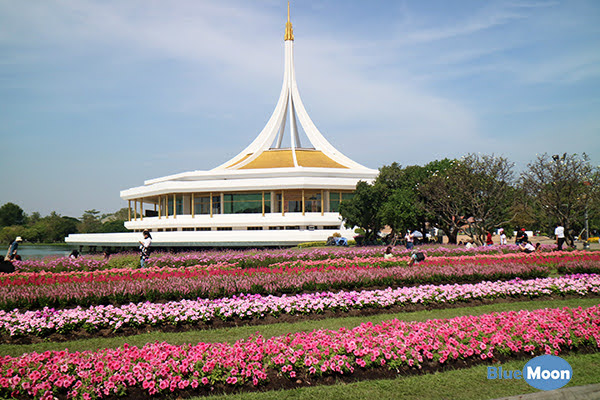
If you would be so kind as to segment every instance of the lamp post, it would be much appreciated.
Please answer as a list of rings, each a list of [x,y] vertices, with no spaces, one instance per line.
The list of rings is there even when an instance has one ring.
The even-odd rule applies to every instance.
[[[584,194],[585,198],[585,229],[586,235],[584,245],[584,249],[588,249],[590,248],[589,239],[589,233],[588,212],[588,198],[587,193]],[[585,186],[591,186],[591,182],[589,181],[585,181],[583,182]]]

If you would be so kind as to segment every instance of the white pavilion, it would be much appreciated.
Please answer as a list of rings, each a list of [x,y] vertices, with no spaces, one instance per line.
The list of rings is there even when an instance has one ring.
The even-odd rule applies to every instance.
[[[136,246],[143,230],[151,230],[154,246],[175,247],[228,246],[289,246],[312,241],[324,241],[336,231],[350,240],[354,234],[353,230],[344,228],[339,212],[339,206],[342,201],[351,197],[359,180],[373,182],[379,171],[362,166],[344,155],[328,142],[311,120],[302,102],[297,86],[294,65],[294,39],[288,4],[288,19],[284,35],[285,53],[283,84],[277,105],[266,125],[253,142],[232,159],[209,171],[191,171],[145,181],[144,185],[121,191],[121,198],[129,202],[129,219],[124,226],[133,232],[104,234],[73,234],[65,239],[68,244],[84,246]],[[282,147],[286,135],[290,143],[289,147]],[[301,143],[300,128],[305,142]]]

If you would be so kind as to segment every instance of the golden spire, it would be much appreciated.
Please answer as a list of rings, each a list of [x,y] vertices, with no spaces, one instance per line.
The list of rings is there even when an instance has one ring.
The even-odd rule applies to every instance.
[[[292,24],[290,21],[290,3],[288,0],[288,17],[286,25],[286,29],[284,39],[285,41],[290,40],[294,40],[293,30],[292,28]]]

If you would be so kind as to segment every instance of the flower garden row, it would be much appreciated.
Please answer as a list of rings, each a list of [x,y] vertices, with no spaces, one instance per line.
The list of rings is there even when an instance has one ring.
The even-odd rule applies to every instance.
[[[315,248],[303,250],[263,250],[194,252],[179,254],[163,253],[153,255],[149,260],[148,265],[152,267],[188,267],[198,265],[207,265],[223,263],[233,263],[242,268],[263,267],[282,262],[300,260],[327,260],[339,258],[381,257],[386,247],[361,247],[359,248]],[[133,253],[125,253],[112,256],[108,261],[90,256],[84,256],[77,259],[72,259],[67,257],[20,261],[15,264],[17,271],[24,272],[47,271],[69,271],[94,270],[116,268],[136,268],[139,264],[139,257]],[[429,256],[455,256],[481,254],[495,254],[518,253],[519,249],[517,245],[495,246],[483,246],[472,249],[466,249],[462,246],[428,246],[419,246],[419,250]],[[407,257],[411,251],[399,246],[392,248],[392,253],[398,257]],[[543,251],[552,251],[556,246],[548,245],[542,245]]]
[[[47,272],[24,272],[0,275],[0,286],[38,285],[59,284],[64,283],[120,281],[152,279],[169,279],[175,277],[195,278],[210,275],[241,275],[246,276],[258,273],[287,274],[300,273],[306,269],[319,270],[345,269],[354,268],[360,269],[369,268],[389,267],[407,264],[408,258],[404,257],[396,257],[386,260],[380,257],[355,257],[324,260],[305,260],[287,261],[273,264],[267,267],[258,267],[240,268],[234,263],[222,263],[207,265],[201,264],[189,267],[156,267],[144,269],[121,268],[87,271]],[[570,253],[552,252],[531,255],[518,253],[473,255],[449,258],[433,256],[419,264],[423,266],[434,266],[471,264],[490,265],[508,262],[517,262],[526,264],[555,265],[583,261],[596,261],[600,266],[600,252],[593,252],[575,251]]]
[[[92,332],[108,328],[115,332],[124,327],[134,327],[193,324],[209,324],[218,319],[224,320],[239,319],[251,320],[272,316],[322,313],[326,311],[347,311],[351,309],[383,309],[393,306],[445,304],[484,299],[535,297],[546,295],[577,295],[600,294],[600,274],[584,274],[526,280],[517,279],[509,281],[485,282],[474,284],[460,284],[436,286],[430,285],[379,290],[327,292],[282,296],[243,295],[212,300],[204,299],[175,301],[166,303],[132,303],[118,307],[110,305],[58,310],[45,308],[37,311],[0,311],[0,332],[11,336],[46,336],[53,333],[65,334],[80,329]]]
[[[60,351],[34,352],[17,357],[5,356],[0,359],[0,396],[31,397],[38,399],[51,399],[58,396],[76,399],[88,399],[136,393],[146,396],[153,395],[205,394],[216,391],[230,391],[236,388],[267,387],[271,384],[284,381],[318,383],[324,376],[345,376],[367,371],[386,371],[391,374],[405,374],[463,365],[460,361],[480,362],[521,356],[525,354],[560,354],[565,351],[598,349],[600,341],[600,305],[585,309],[571,308],[496,313],[478,316],[467,316],[422,322],[407,322],[392,320],[375,325],[367,323],[353,329],[321,330],[268,338],[257,335],[232,343],[203,343],[178,346],[165,343],[150,343],[140,348],[126,345],[118,348],[79,352]]]
[[[59,284],[63,283],[119,281],[151,279],[169,279],[175,277],[195,278],[210,275],[242,275],[246,276],[258,273],[270,273],[274,274],[299,273],[307,269],[319,269],[324,270],[356,268],[360,269],[398,266],[407,264],[408,258],[402,257],[394,257],[386,261],[380,257],[342,258],[328,260],[290,261],[276,263],[266,267],[239,268],[235,263],[222,263],[207,265],[197,265],[189,267],[166,267],[143,269],[133,269],[127,268],[86,271],[48,272],[24,272],[0,275],[0,286],[38,285]],[[596,261],[600,266],[600,252],[585,252],[576,251],[569,253],[553,252],[529,255],[516,253],[462,256],[453,258],[432,256],[419,265],[426,266],[456,265],[469,264],[491,265],[506,262],[518,262],[526,264],[555,265],[583,261]]]
[[[478,282],[484,280],[545,277],[549,275],[549,267],[541,265],[522,263],[514,261],[500,260],[493,264],[416,265],[411,267],[399,266],[384,268],[353,264],[329,267],[308,265],[276,269],[269,269],[252,272],[233,273],[228,269],[221,273],[192,270],[188,276],[184,270],[182,276],[171,275],[165,280],[165,270],[144,270],[145,279],[130,275],[121,275],[119,279],[73,281],[43,285],[10,285],[0,286],[0,309],[54,307],[83,306],[113,303],[123,304],[130,302],[224,297],[242,293],[275,294],[309,292],[324,290],[354,289],[371,287],[468,282]]]

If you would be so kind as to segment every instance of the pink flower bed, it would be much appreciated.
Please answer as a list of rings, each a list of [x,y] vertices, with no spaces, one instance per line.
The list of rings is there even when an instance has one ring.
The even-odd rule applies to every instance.
[[[463,280],[471,281],[540,277],[548,275],[548,268],[534,264],[500,260],[494,264],[416,265],[412,267],[400,266],[380,268],[380,263],[387,265],[398,265],[393,263],[384,263],[381,258],[376,258],[371,265],[369,259],[337,260],[328,265],[318,261],[304,261],[289,265],[270,268],[242,269],[231,269],[230,264],[223,268],[207,269],[203,267],[176,270],[156,269],[85,272],[52,274],[17,275],[0,288],[0,309],[52,306],[85,305],[113,302],[123,303],[132,301],[226,296],[241,293],[294,293],[305,291],[358,288],[369,286],[383,286],[454,282]]]
[[[339,258],[372,257],[378,257],[382,255],[386,247],[377,247],[325,248],[314,248],[302,250],[239,250],[192,252],[180,254],[162,253],[153,254],[149,261],[149,265],[156,267],[187,267],[200,264],[205,265],[224,263],[234,263],[240,267],[264,267],[279,262],[301,260],[326,260]],[[139,267],[139,257],[132,252],[113,255],[108,262],[93,256],[85,256],[75,259],[64,257],[39,260],[26,260],[15,264],[18,271],[69,271],[106,269],[116,265],[131,268]],[[424,245],[418,246],[418,250],[423,252],[428,256],[453,256],[484,254],[520,253],[517,245],[498,246],[483,246],[472,249],[466,249],[462,246],[454,246]],[[410,251],[401,246],[395,246],[392,251],[397,257],[404,257],[409,255]],[[556,246],[548,245],[543,245],[544,251],[550,251]]]
[[[232,318],[251,319],[288,314],[312,314],[327,311],[346,311],[350,309],[384,308],[396,305],[425,304],[443,304],[480,299],[488,299],[529,296],[578,294],[583,296],[591,293],[600,294],[600,275],[578,275],[527,280],[518,279],[509,281],[485,282],[474,284],[435,285],[378,290],[328,292],[283,296],[243,295],[212,300],[204,299],[176,301],[165,303],[132,303],[118,307],[110,305],[58,310],[45,308],[38,311],[0,311],[0,332],[4,331],[11,336],[45,335],[56,332],[67,333],[83,328],[91,332],[106,328],[118,331],[123,327],[134,327],[146,325],[165,325],[194,324],[200,322],[208,322],[218,319],[227,320]]]
[[[563,252],[559,251],[548,251],[550,252],[532,253],[524,253],[520,252],[516,253],[464,255],[450,258],[441,256],[428,257],[422,264],[429,265],[434,265],[461,264],[472,263],[486,265],[490,265],[502,262],[518,261],[523,263],[536,264],[549,264],[556,265],[587,261],[591,262],[600,263],[600,252],[580,251]]]
[[[148,395],[175,394],[179,391],[191,389],[205,394],[213,387],[229,388],[267,384],[270,375],[280,374],[293,380],[300,379],[318,382],[319,377],[325,375],[351,374],[358,369],[366,370],[381,369],[410,372],[434,365],[452,365],[457,360],[489,360],[526,354],[560,354],[566,350],[574,350],[584,347],[598,349],[600,338],[600,305],[585,309],[571,308],[496,313],[478,316],[468,316],[422,322],[389,321],[376,325],[367,323],[353,329],[327,330],[295,333],[268,339],[258,335],[232,343],[201,343],[178,346],[165,343],[150,343],[141,348],[125,345],[119,348],[80,352],[54,351],[28,353],[18,357],[5,356],[0,359],[0,396],[30,396],[36,399],[51,399],[58,393],[66,394],[67,398],[86,399],[116,395],[126,395],[131,388],[139,389]]]
[[[303,260],[285,261],[271,264],[267,267],[257,267],[241,268],[235,263],[222,262],[211,264],[200,264],[187,267],[158,267],[143,269],[117,268],[101,270],[83,271],[49,272],[44,271],[36,272],[18,272],[11,274],[0,275],[0,286],[37,285],[72,283],[121,281],[152,279],[170,279],[176,277],[193,278],[214,275],[227,275],[246,276],[256,274],[296,274],[318,270],[322,271],[340,269],[367,269],[385,267],[389,267],[408,262],[409,258],[404,256],[397,256],[387,260],[377,257],[338,258],[323,260]],[[421,266],[438,266],[474,264],[485,265],[494,265],[518,262],[524,264],[535,264],[539,265],[550,264],[558,264],[565,265],[570,263],[590,261],[600,264],[600,253],[580,251],[568,252],[552,252],[532,254],[517,253],[468,255],[453,257],[433,256],[420,263]]]

